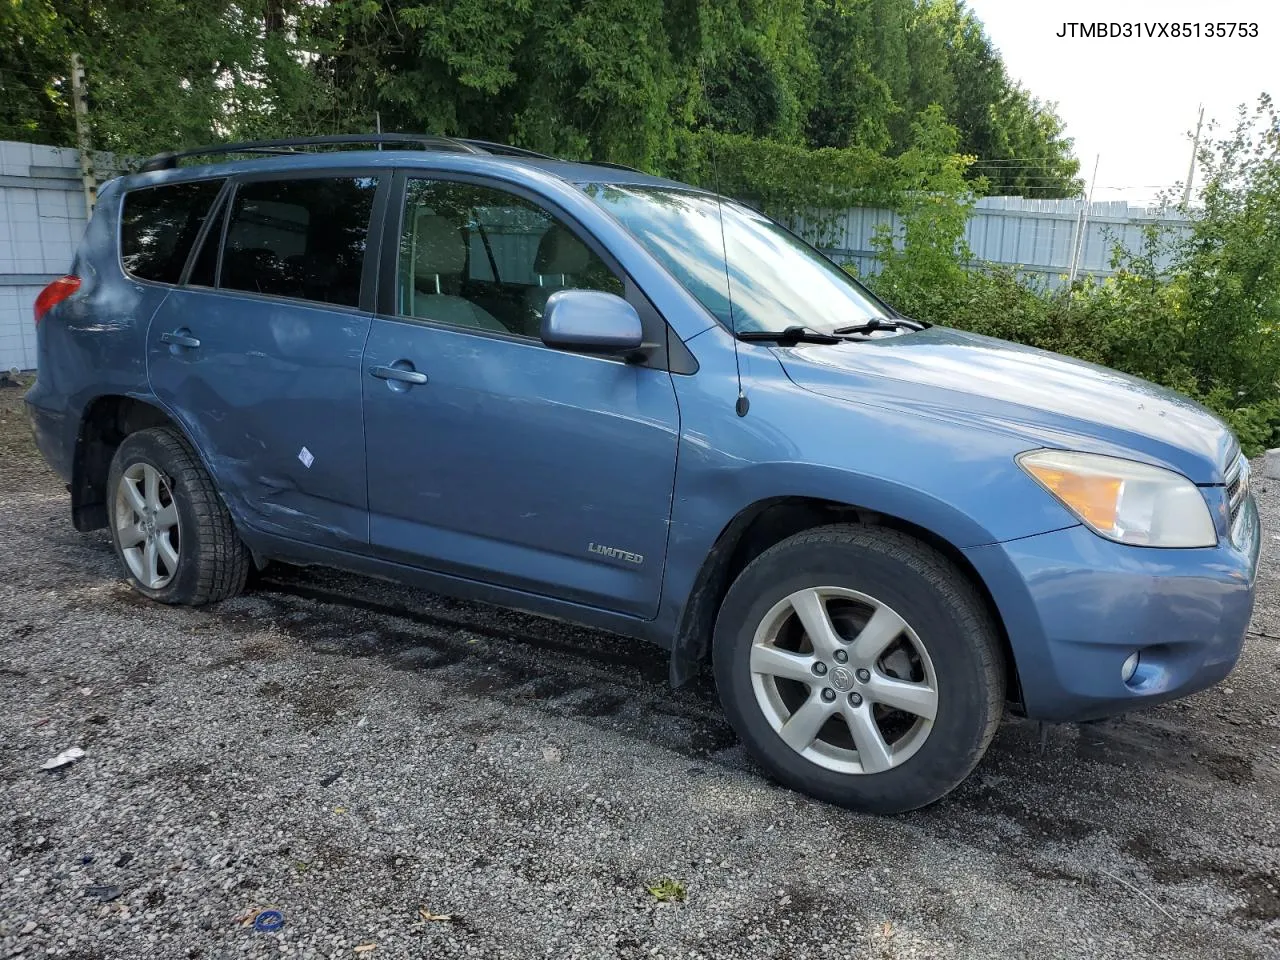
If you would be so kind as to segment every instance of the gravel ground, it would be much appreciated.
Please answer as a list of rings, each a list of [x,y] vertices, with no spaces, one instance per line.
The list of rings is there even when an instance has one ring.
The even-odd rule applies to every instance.
[[[660,652],[609,636],[338,573],[271,568],[244,597],[203,610],[165,608],[139,599],[125,587],[105,534],[73,532],[65,490],[34,453],[17,389],[0,393],[0,618],[0,957],[148,958],[299,957],[947,957],[1280,957],[1280,566],[1267,531],[1258,607],[1239,667],[1222,687],[1115,722],[1046,728],[1010,719],[967,784],[929,810],[893,819],[856,815],[777,788],[759,776],[721,717],[711,687],[671,693]],[[1259,500],[1268,532],[1280,515],[1280,484],[1259,483]],[[270,906],[285,915],[280,932],[258,933],[242,919]],[[663,877],[683,883],[685,902],[661,903],[645,889]],[[87,755],[63,773],[41,773],[43,761],[74,745]]]

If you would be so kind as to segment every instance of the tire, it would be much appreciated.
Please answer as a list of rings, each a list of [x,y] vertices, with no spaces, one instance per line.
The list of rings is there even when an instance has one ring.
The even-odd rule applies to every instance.
[[[1006,671],[996,626],[972,584],[941,554],[910,536],[886,528],[842,525],[814,528],[781,541],[753,560],[731,585],[719,612],[713,639],[713,670],[724,711],[750,753],[780,783],[828,802],[872,813],[900,813],[931,804],[956,787],[975,768],[996,732],[1003,713]]]
[[[172,428],[156,427],[129,434],[116,451],[108,472],[108,502],[109,524],[115,549],[135,590],[156,601],[178,605],[202,605],[233,597],[242,590],[252,561],[211,478],[184,437]]]

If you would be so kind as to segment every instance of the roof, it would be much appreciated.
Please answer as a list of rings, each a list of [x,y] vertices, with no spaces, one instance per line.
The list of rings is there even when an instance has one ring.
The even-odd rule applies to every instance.
[[[502,144],[425,135],[393,134],[389,135],[344,135],[200,147],[186,152],[157,154],[145,163],[140,172],[127,178],[135,184],[173,182],[210,177],[287,170],[315,170],[365,168],[387,166],[508,174],[531,169],[574,184],[603,183],[681,187],[688,186],[617,164],[570,162]],[[179,167],[178,160],[189,157],[204,157],[234,153],[256,154],[246,159]],[[364,149],[332,149],[322,152],[304,151],[297,147],[321,146],[358,146]],[[406,142],[416,146],[405,150]]]

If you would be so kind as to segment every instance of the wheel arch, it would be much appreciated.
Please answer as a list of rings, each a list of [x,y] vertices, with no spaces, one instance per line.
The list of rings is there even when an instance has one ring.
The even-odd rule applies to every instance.
[[[81,416],[73,455],[71,487],[73,525],[78,531],[86,532],[106,527],[108,522],[107,507],[107,477],[111,461],[120,444],[129,434],[152,427],[166,427],[176,431],[199,453],[183,425],[151,400],[127,394],[103,394],[87,403]]]
[[[737,575],[756,557],[775,544],[805,530],[837,523],[851,523],[897,530],[919,540],[947,558],[975,588],[997,628],[1007,668],[1007,687],[1011,701],[1021,702],[1021,690],[1010,640],[1002,617],[989,588],[962,550],[938,533],[903,518],[845,502],[805,496],[763,498],[742,509],[725,525],[699,568],[680,618],[671,649],[670,671],[672,686],[680,687],[694,677],[709,658],[715,621],[724,598]]]

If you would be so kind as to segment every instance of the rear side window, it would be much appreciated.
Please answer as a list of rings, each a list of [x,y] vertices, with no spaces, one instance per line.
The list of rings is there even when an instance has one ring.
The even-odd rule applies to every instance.
[[[362,177],[259,181],[244,183],[237,190],[227,226],[218,286],[225,288],[346,306],[357,306],[376,179]]]
[[[123,266],[129,274],[140,279],[171,284],[177,283],[193,244],[206,217],[223,184],[223,179],[160,186],[131,191],[124,196],[121,218],[121,253]]]

